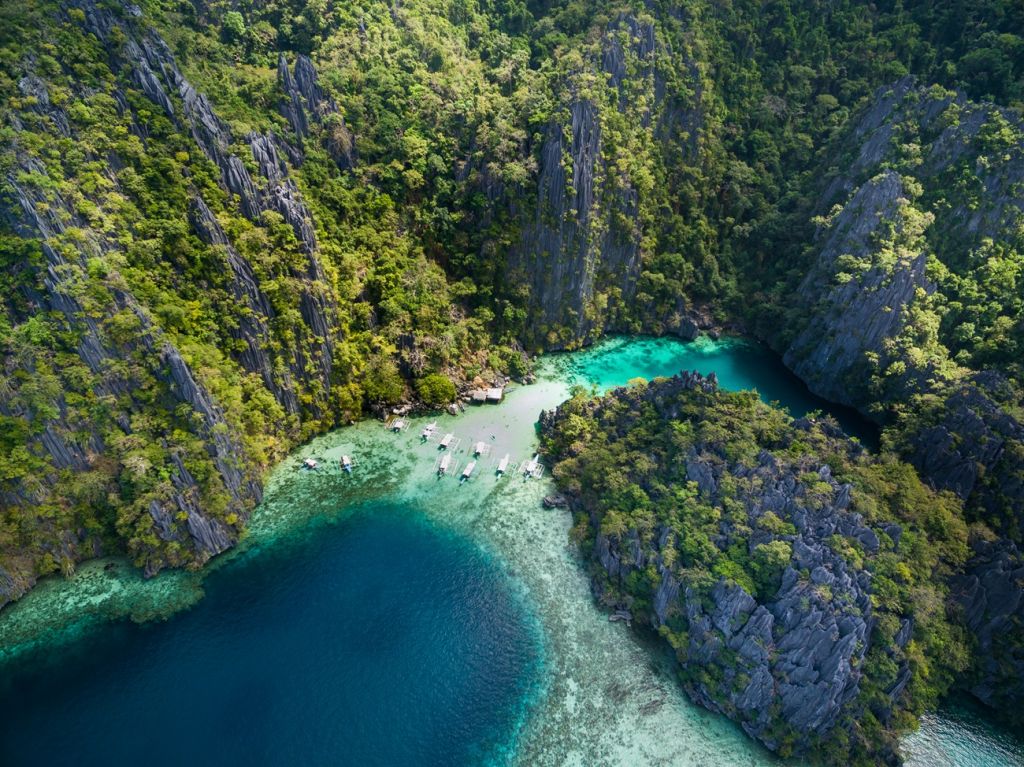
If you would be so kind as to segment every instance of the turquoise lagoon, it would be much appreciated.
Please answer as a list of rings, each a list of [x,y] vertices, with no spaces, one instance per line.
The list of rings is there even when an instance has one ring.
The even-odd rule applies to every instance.
[[[602,389],[685,369],[715,372],[725,388],[753,388],[799,415],[828,407],[785,373],[776,357],[759,347],[735,341],[681,343],[670,339],[611,339],[594,349],[542,359],[538,384],[512,388],[501,405],[472,408],[459,416],[413,419],[409,429],[396,435],[369,421],[315,439],[275,470],[245,541],[201,573],[170,572],[148,581],[118,559],[85,563],[71,580],[50,579],[0,615],[0,764],[377,764],[676,765],[755,766],[781,763],[728,721],[688,702],[676,683],[670,657],[598,611],[568,535],[569,516],[540,506],[551,481],[495,475],[495,465],[507,453],[515,463],[533,457],[537,414],[563,400],[575,383]],[[908,763],[921,765],[998,765],[1024,762],[1020,743],[964,708],[950,707],[925,719],[921,731],[905,741]],[[458,440],[451,453],[458,473],[478,440],[487,447],[470,481],[436,477],[437,444],[418,438],[423,425],[432,420]],[[828,409],[868,444],[875,433],[851,412]],[[298,468],[304,457],[316,457],[324,468],[313,472]],[[337,468],[343,453],[357,461],[351,475]]]

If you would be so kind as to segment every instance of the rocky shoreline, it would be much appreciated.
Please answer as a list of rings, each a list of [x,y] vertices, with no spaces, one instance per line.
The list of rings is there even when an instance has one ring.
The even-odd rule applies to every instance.
[[[880,609],[875,563],[900,558],[907,521],[864,516],[863,490],[833,473],[832,464],[869,465],[876,461],[828,421],[797,420],[744,458],[729,457],[736,449],[696,439],[677,453],[661,452],[670,438],[650,437],[651,422],[682,425],[689,434],[703,419],[723,416],[716,379],[689,373],[633,389],[620,389],[600,400],[570,403],[542,415],[541,426],[563,502],[572,508],[592,571],[595,597],[615,615],[623,615],[663,636],[675,650],[687,693],[695,702],[736,720],[746,732],[780,754],[814,754],[838,761],[898,764],[895,734],[910,702],[905,693],[915,675],[910,642],[924,640],[915,613]],[[640,516],[630,524],[630,512],[598,497],[596,453],[604,449],[623,460],[623,448],[631,460],[649,462],[641,475],[627,465],[606,468],[617,476],[612,486],[638,484],[630,495]],[[688,554],[701,532],[689,530],[687,507],[666,500],[689,482],[694,494],[685,493],[696,514],[722,517],[708,528],[704,554]],[[760,582],[759,556],[777,553],[773,577]],[[815,444],[815,453],[791,458],[793,445]],[[698,556],[710,556],[715,574],[703,569]],[[748,562],[745,572],[726,561]],[[653,510],[675,508],[677,517]],[[921,534],[910,522],[912,540]]]

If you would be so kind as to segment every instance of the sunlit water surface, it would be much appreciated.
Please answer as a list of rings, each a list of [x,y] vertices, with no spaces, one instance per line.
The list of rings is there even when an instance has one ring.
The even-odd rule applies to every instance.
[[[502,405],[475,407],[458,416],[417,419],[397,435],[370,421],[317,438],[276,469],[244,543],[201,573],[170,572],[148,581],[118,559],[84,564],[72,580],[50,579],[0,615],[0,764],[345,764],[712,765],[726,767],[780,763],[727,720],[689,703],[676,683],[670,658],[597,610],[569,535],[568,513],[543,509],[539,500],[553,489],[548,478],[525,480],[516,472],[498,479],[494,467],[506,453],[519,464],[535,453],[537,414],[563,400],[574,383],[603,389],[684,369],[716,372],[724,388],[753,388],[798,415],[826,408],[869,445],[877,438],[868,424],[813,397],[765,349],[735,341],[682,343],[668,339],[613,339],[592,350],[545,359],[538,384],[510,389]],[[908,763],[919,765],[1010,765],[1024,762],[1019,742],[963,709],[951,707],[926,718],[921,731],[905,740]],[[418,436],[431,420],[455,436],[452,474],[459,474],[478,440],[487,446],[470,481],[436,477],[437,445]],[[351,476],[336,466],[344,453],[357,461]],[[297,467],[309,455],[326,468],[310,472]]]

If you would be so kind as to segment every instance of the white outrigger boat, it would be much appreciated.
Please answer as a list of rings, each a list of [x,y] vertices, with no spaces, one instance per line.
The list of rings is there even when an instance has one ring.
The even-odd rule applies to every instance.
[[[401,432],[406,426],[406,422],[402,419],[397,419],[392,421],[390,427],[393,432]]]
[[[421,433],[421,438],[425,440],[430,438],[437,427],[437,423],[433,422],[424,427]]]
[[[536,454],[531,460],[526,462],[523,472],[526,477],[537,477],[541,469],[539,461],[539,454]]]
[[[506,454],[499,463],[496,471],[499,476],[504,474],[507,469],[509,464],[510,458],[509,454]]]
[[[465,481],[469,479],[476,465],[476,461],[470,461],[465,467],[462,472],[460,481]]]
[[[441,458],[438,467],[437,471],[438,475],[442,476],[446,474],[451,462],[451,458],[450,454],[444,454]]]
[[[484,453],[486,449],[486,445],[483,441],[479,441],[474,445],[473,452],[474,456],[478,457]]]
[[[351,457],[347,455],[343,455],[341,458],[341,466],[346,472],[351,473],[353,465]]]
[[[303,461],[303,466],[308,469],[312,470],[317,468],[318,464],[316,460],[312,458],[305,458]]]
[[[439,441],[439,447],[442,449],[447,449],[451,444],[454,437],[453,433],[448,433]]]

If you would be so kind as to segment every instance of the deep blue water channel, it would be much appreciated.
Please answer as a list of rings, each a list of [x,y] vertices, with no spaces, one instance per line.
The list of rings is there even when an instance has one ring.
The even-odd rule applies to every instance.
[[[477,764],[494,759],[507,744],[509,723],[517,718],[537,660],[537,643],[502,573],[472,541],[435,527],[421,516],[396,507],[369,507],[336,524],[323,524],[311,535],[210,575],[205,598],[195,608],[169,621],[143,627],[117,623],[73,646],[73,653],[48,664],[38,657],[24,673],[10,675],[0,683],[0,765],[272,765],[440,765]]]

